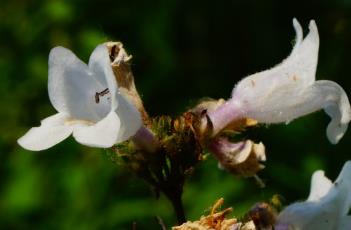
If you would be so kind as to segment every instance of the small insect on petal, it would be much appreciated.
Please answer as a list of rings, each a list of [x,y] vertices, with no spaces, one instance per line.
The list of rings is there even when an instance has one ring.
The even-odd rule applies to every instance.
[[[95,102],[98,104],[100,101],[100,97],[102,97],[107,94],[109,93],[109,89],[107,87],[106,89],[100,92],[96,92],[95,95]]]

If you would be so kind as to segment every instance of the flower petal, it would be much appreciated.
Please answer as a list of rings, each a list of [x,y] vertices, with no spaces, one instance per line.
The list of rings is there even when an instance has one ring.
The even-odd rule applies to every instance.
[[[97,121],[106,116],[111,109],[110,104],[107,100],[100,100],[100,103],[97,103],[95,97],[97,92],[105,90],[108,86],[101,83],[93,73],[89,71],[88,66],[80,60],[68,49],[61,47],[57,47],[52,49],[49,56],[49,71],[48,88],[50,100],[57,111],[66,113],[76,119],[93,121]]]
[[[73,135],[77,142],[81,143],[81,144],[93,147],[109,148],[118,142],[118,140],[120,129],[120,120],[116,113],[112,110],[105,118],[93,125],[89,126],[75,126],[73,131]]]
[[[24,148],[33,151],[38,151],[47,149],[53,146],[67,138],[72,132],[72,127],[63,125],[67,116],[61,113],[59,113],[42,120],[40,127],[36,127],[32,128],[23,136],[18,140],[18,144]]]
[[[288,106],[282,98],[290,97],[290,93],[298,94],[303,89],[314,82],[318,56],[319,39],[317,27],[314,21],[310,21],[310,32],[303,41],[300,41],[302,34],[301,27],[295,19],[294,24],[297,35],[297,42],[290,56],[277,66],[271,69],[254,74],[245,78],[237,84],[232,93],[232,101],[240,101],[245,113],[253,118],[260,117],[260,114],[266,114],[271,112],[270,106],[273,106],[277,108]],[[274,118],[272,122],[276,122]],[[265,117],[263,120],[267,120]]]
[[[112,69],[110,60],[109,55],[108,49],[106,45],[102,44],[102,45],[97,46],[91,55],[89,61],[89,66],[90,70],[94,72],[97,77],[96,79],[104,85],[107,85],[109,92],[111,96],[111,110],[115,110],[117,107],[117,94],[118,92],[117,87],[118,87],[115,76]]]
[[[317,201],[321,198],[327,194],[333,185],[331,181],[326,177],[325,176],[324,171],[320,170],[315,172],[314,173],[312,177],[311,184],[310,194],[307,200],[308,201]]]
[[[118,142],[122,142],[128,139],[132,136],[136,134],[136,132],[140,129],[142,125],[141,116],[138,110],[126,99],[121,95],[118,95],[118,101],[119,103],[116,112],[118,115],[121,121],[120,134],[118,138]]]
[[[337,230],[350,229],[351,225],[350,216],[347,215],[351,205],[351,161],[347,161],[344,165],[336,181],[332,184],[324,175],[323,171],[318,171],[313,174],[311,192],[308,201],[295,203],[287,207],[279,214],[276,227],[278,229],[288,229],[283,227],[289,226],[293,229],[306,230]]]
[[[337,230],[350,230],[351,228],[351,216],[347,216],[343,218],[342,218],[340,222],[340,224]]]
[[[342,215],[348,215],[348,213],[351,207],[351,161],[347,161],[344,165],[339,175],[334,184],[333,189],[335,189],[338,196],[339,203],[337,204],[340,205],[338,209]]]
[[[327,137],[331,143],[336,144],[342,137],[346,131],[349,123],[351,119],[351,110],[349,101],[347,96],[345,92],[337,83],[330,81],[324,80],[320,80],[322,81],[317,81],[310,87],[304,90],[300,96],[290,94],[290,98],[298,97],[300,98],[296,98],[295,102],[288,98],[285,99],[285,103],[290,104],[290,109],[286,108],[283,114],[287,120],[291,120],[297,117],[305,115],[321,109],[322,107],[325,111],[332,119],[327,128]]]
[[[347,96],[345,92],[339,85],[334,82],[325,80],[323,81],[317,81],[314,86],[315,90],[319,91],[321,97],[325,97],[322,106],[326,112],[332,119],[327,128],[327,136],[331,143],[337,143],[343,136],[347,129],[349,123],[351,119],[351,112],[350,103]]]
[[[301,26],[295,17],[293,20],[293,24],[295,31],[296,35],[294,48],[293,49],[291,53],[294,54],[298,49],[303,40],[303,31]]]
[[[350,104],[346,94],[342,88],[337,84],[331,81],[320,81],[314,82],[318,56],[319,39],[317,28],[314,21],[310,21],[310,31],[306,38],[302,40],[302,30],[295,18],[293,22],[297,36],[295,46],[290,56],[279,65],[271,69],[250,76],[244,79],[234,88],[232,97],[229,101],[236,113],[232,113],[237,119],[241,117],[247,117],[252,118],[262,123],[272,123],[289,122],[294,119],[319,110],[323,108],[332,119],[327,129],[327,136],[331,143],[336,144],[342,137],[346,131],[348,124],[351,119],[351,113]]]
[[[246,177],[253,176],[260,170],[265,166],[260,163],[266,160],[265,152],[265,148],[262,143],[256,144],[250,140],[243,141],[236,143],[232,143],[226,138],[222,137],[218,137],[211,140],[208,146],[209,149],[217,159],[219,162],[219,167],[225,169],[234,174],[244,176]]]

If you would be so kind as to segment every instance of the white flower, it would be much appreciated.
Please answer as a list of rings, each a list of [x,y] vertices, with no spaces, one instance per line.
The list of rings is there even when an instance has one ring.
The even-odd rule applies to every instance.
[[[43,150],[49,148],[65,139],[73,133],[73,137],[80,143],[89,146],[107,148],[115,144],[126,140],[133,135],[134,135],[141,125],[141,120],[139,112],[120,94],[118,88],[110,63],[108,51],[106,45],[99,45],[93,52],[90,57],[88,66],[80,60],[68,49],[61,47],[57,47],[51,50],[49,58],[49,70],[48,89],[50,101],[58,113],[43,120],[40,127],[35,127],[31,129],[22,137],[17,142],[24,148],[34,151]]]
[[[279,215],[275,229],[280,230],[351,230],[351,216],[347,215],[351,206],[351,161],[347,161],[344,166],[336,181],[333,184],[328,178],[324,176],[324,172],[320,170],[315,172],[312,177],[310,194],[308,198],[305,202],[301,202],[295,203],[285,208]]]
[[[296,33],[296,43],[289,57],[285,59],[282,63],[271,69],[251,75],[245,78],[238,83],[233,90],[231,99],[215,112],[208,114],[214,126],[214,133],[218,132],[235,119],[239,119],[244,117],[254,119],[262,123],[274,123],[289,122],[294,119],[316,111],[322,108],[332,119],[327,129],[327,136],[331,143],[336,144],[342,137],[346,131],[348,124],[351,119],[351,113],[350,104],[346,94],[342,88],[335,82],[324,80],[315,81],[319,44],[319,37],[317,28],[315,23],[312,19],[309,26],[310,33],[303,39],[302,28],[295,18],[293,23]]]

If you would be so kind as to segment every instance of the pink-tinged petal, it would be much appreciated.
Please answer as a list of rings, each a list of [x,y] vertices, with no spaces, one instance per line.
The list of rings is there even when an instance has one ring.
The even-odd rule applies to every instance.
[[[64,123],[67,118],[67,116],[61,113],[59,113],[42,120],[40,127],[36,127],[32,128],[23,136],[18,140],[18,144],[24,148],[28,150],[34,151],[38,151],[47,149],[57,144],[67,138],[72,132],[72,127],[64,125]]]
[[[104,148],[108,148],[119,142],[118,136],[119,138],[120,127],[121,123],[119,118],[116,113],[112,110],[106,117],[95,124],[90,126],[83,125],[81,126],[75,126],[73,131],[73,135],[77,142],[87,146]]]
[[[265,148],[262,143],[256,144],[249,140],[239,142],[235,143],[230,142],[227,138],[221,137],[213,138],[208,145],[208,148],[210,151],[216,158],[219,162],[219,166],[236,175],[240,175],[246,177],[253,176],[260,170],[265,167],[261,163],[266,160],[265,152]]]
[[[117,98],[118,88],[115,76],[112,69],[109,54],[108,49],[106,45],[102,44],[102,45],[97,46],[91,55],[89,61],[89,67],[91,71],[95,74],[97,80],[102,84],[107,86],[109,90],[109,94],[111,95],[111,110],[115,110],[117,108],[118,104]]]
[[[57,111],[69,114],[72,118],[93,121],[97,121],[106,116],[111,109],[109,100],[108,99],[108,95],[104,95],[103,97],[99,98],[99,102],[96,101],[96,93],[101,92],[108,88],[108,86],[103,84],[98,80],[94,73],[90,71],[87,65],[80,60],[68,49],[61,47],[57,47],[52,49],[49,56],[49,70],[48,89],[51,102]]]

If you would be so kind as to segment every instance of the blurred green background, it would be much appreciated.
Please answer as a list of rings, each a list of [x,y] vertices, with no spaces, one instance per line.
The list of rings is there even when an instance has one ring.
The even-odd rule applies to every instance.
[[[291,50],[295,34],[292,25],[292,18],[296,16],[307,33],[309,19],[315,19],[319,30],[321,43],[317,79],[330,79],[339,83],[350,96],[351,82],[350,74],[351,58],[351,1],[346,0],[332,1],[226,1],[173,0],[163,1],[130,1],[36,0],[0,0],[0,7],[0,104],[1,132],[0,147],[0,229],[131,229],[133,221],[137,223],[137,229],[161,229],[155,220],[155,215],[161,216],[169,227],[176,222],[171,207],[164,197],[157,201],[147,185],[112,163],[104,150],[88,148],[78,144],[71,138],[46,151],[35,153],[24,150],[17,145],[16,140],[32,126],[37,126],[41,120],[55,112],[47,97],[47,59],[50,49],[59,45],[69,48],[86,62],[97,44],[111,40],[120,40],[133,56],[133,68],[136,78],[136,83],[148,111],[152,115],[167,114],[177,116],[204,97],[227,98],[236,82],[247,75],[273,66],[285,58]],[[184,201],[188,218],[197,219],[219,197],[225,197],[225,205],[233,206],[235,214],[240,215],[257,201],[266,200],[276,193],[283,195],[287,203],[307,198],[312,171],[323,168],[329,177],[335,179],[344,162],[351,158],[350,129],[337,146],[329,144],[325,132],[329,119],[322,111],[283,125],[262,126],[245,132],[244,137],[265,143],[268,157],[267,166],[259,175],[268,186],[261,190],[252,179],[235,178],[223,171],[218,170],[216,161],[211,158],[201,164],[189,179],[185,188]]]

